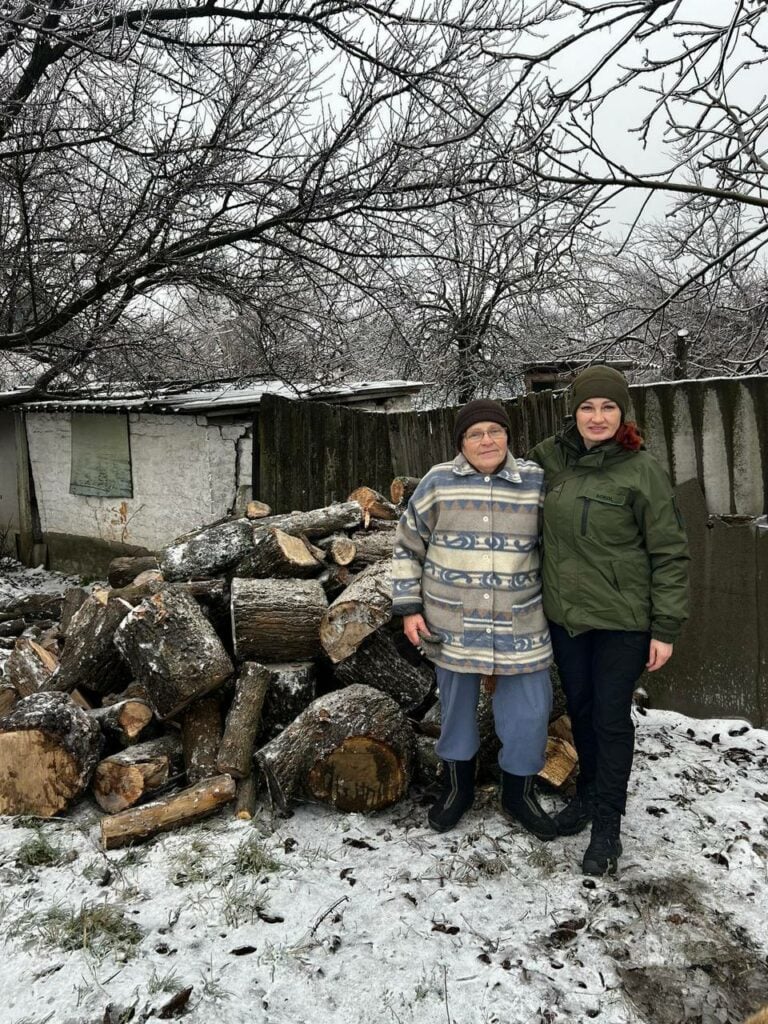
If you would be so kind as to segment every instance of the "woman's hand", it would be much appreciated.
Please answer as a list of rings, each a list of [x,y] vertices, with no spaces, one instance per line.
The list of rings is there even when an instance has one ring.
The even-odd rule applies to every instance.
[[[418,647],[421,643],[422,635],[429,635],[430,631],[422,615],[420,613],[403,616],[403,628],[406,636],[413,645]]]
[[[660,669],[669,659],[672,655],[673,651],[673,644],[663,642],[655,639],[650,640],[649,658],[646,667],[649,671],[654,671]]]

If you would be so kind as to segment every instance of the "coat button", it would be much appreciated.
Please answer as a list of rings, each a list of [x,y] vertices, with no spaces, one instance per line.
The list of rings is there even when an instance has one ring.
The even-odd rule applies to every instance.
[[[491,626],[486,628],[486,633],[489,634],[492,632]]]
[[[483,522],[488,522],[488,516],[484,516],[483,518]]]
[[[487,476],[484,478],[485,482],[490,482],[490,478],[491,477]]]
[[[486,600],[490,599],[490,594],[487,593],[483,595]]]

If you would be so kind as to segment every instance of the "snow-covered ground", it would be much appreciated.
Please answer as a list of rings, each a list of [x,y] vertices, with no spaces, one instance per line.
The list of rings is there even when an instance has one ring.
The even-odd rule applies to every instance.
[[[98,846],[98,807],[87,799],[55,822],[0,819],[0,929],[4,938],[1,1024],[95,1024],[179,1018],[194,1024],[320,1024],[364,1021],[371,1024],[525,1024],[598,1020],[611,1024],[736,1024],[768,999],[768,733],[735,721],[696,721],[666,711],[637,712],[637,752],[623,834],[625,851],[617,878],[584,879],[578,867],[587,834],[543,844],[499,816],[495,792],[486,788],[456,831],[439,836],[425,826],[425,796],[417,792],[389,811],[368,816],[338,813],[321,806],[298,806],[290,818],[278,818],[264,805],[252,822],[236,821],[229,812],[132,849],[103,853]]]

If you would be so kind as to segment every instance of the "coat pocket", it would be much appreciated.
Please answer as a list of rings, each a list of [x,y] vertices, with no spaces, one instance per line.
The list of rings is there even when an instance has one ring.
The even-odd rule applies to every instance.
[[[462,601],[451,600],[435,594],[424,588],[423,593],[424,616],[431,630],[438,635],[448,634],[460,637],[464,635],[464,610]]]

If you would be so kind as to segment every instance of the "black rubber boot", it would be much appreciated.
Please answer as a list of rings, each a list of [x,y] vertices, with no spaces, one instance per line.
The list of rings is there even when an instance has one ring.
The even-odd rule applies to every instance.
[[[559,835],[565,836],[576,834],[584,830],[591,821],[593,816],[594,790],[594,783],[588,783],[579,789],[571,800],[560,812],[555,815],[554,819]]]
[[[469,761],[443,761],[442,788],[428,813],[428,822],[432,829],[439,832],[444,832],[454,828],[463,815],[472,806],[474,798],[476,758]]]
[[[504,814],[516,821],[542,841],[547,841],[555,838],[558,834],[554,820],[539,804],[535,793],[533,776],[516,776],[502,770],[501,801],[501,808]]]
[[[596,806],[594,810],[590,843],[583,857],[582,868],[584,874],[599,876],[616,873],[618,858],[623,853],[620,838],[621,812]]]

